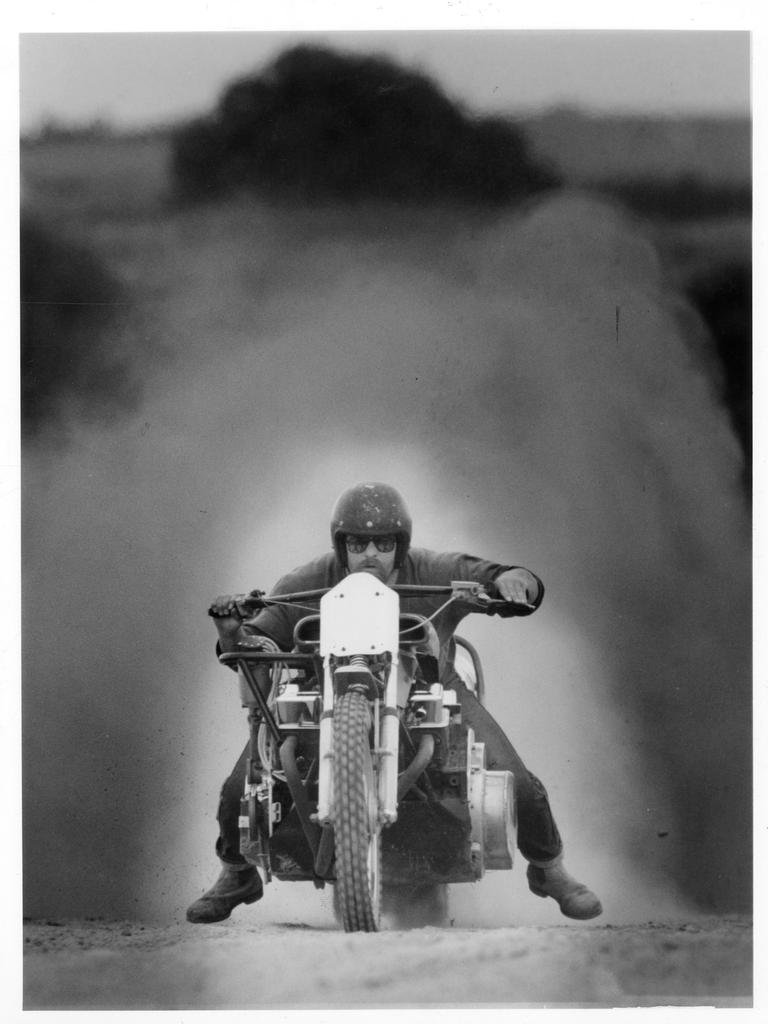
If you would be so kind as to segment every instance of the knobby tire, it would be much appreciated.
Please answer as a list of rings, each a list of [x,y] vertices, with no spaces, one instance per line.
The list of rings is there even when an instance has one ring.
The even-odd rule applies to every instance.
[[[336,887],[341,918],[345,932],[378,931],[380,918],[381,856],[380,826],[377,820],[377,795],[370,740],[371,715],[366,694],[350,689],[335,703],[333,723],[333,767],[336,857]]]

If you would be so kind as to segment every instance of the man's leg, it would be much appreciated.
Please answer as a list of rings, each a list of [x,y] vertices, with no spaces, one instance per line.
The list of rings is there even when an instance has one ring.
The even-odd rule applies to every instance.
[[[220,875],[214,885],[187,909],[187,919],[193,923],[211,923],[227,919],[235,907],[242,903],[251,904],[263,896],[263,884],[256,868],[245,860],[239,849],[239,823],[240,801],[243,792],[246,764],[250,752],[247,744],[235,767],[221,788],[217,818],[219,825],[219,836],[216,843],[216,852],[222,864]]]
[[[513,772],[518,824],[517,844],[521,854],[528,860],[543,861],[552,860],[562,852],[562,841],[551,811],[546,790],[538,778],[529,771],[498,723],[468,689],[463,688],[459,691],[463,721],[473,729],[478,740],[485,743],[487,768],[494,770],[507,770]]]
[[[460,698],[463,721],[473,729],[478,740],[485,743],[487,768],[494,770],[508,770],[513,773],[517,815],[517,844],[521,854],[529,863],[527,875],[531,891],[542,897],[550,896],[556,900],[565,915],[579,919],[588,919],[599,915],[603,911],[598,898],[585,886],[575,880],[566,872],[562,862],[563,844],[549,804],[547,793],[541,781],[528,770],[498,723],[465,686],[456,686]]]
[[[240,865],[247,863],[240,852],[240,839],[239,826],[240,802],[243,795],[246,765],[250,752],[250,744],[246,744],[235,766],[221,788],[217,816],[219,828],[219,836],[216,842],[216,853],[220,860],[225,864]]]

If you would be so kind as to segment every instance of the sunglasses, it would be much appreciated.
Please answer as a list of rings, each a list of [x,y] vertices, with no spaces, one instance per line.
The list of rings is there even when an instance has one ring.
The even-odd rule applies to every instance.
[[[364,552],[372,541],[379,552],[386,553],[393,551],[396,545],[397,538],[392,535],[370,536],[365,536],[347,535],[345,539],[347,550],[352,553],[359,554]]]

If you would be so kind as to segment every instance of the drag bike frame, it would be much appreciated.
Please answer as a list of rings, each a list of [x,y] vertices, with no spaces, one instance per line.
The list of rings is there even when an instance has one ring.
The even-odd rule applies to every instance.
[[[311,880],[320,888],[328,881],[336,885],[337,912],[347,931],[375,931],[379,927],[382,898],[382,848],[390,878],[431,884],[475,880],[488,868],[511,868],[516,835],[512,773],[486,771],[483,744],[475,742],[473,730],[461,727],[460,703],[455,690],[444,688],[438,677],[437,636],[425,617],[400,612],[400,598],[446,595],[446,604],[458,600],[485,614],[516,615],[521,607],[492,597],[481,583],[458,581],[446,587],[388,586],[369,573],[352,573],[333,588],[267,597],[257,590],[236,600],[244,618],[271,604],[301,605],[320,603],[294,626],[294,651],[259,650],[263,637],[244,637],[237,650],[220,654],[220,661],[239,671],[242,704],[250,709],[251,746],[241,808],[241,850],[267,879]],[[477,653],[466,641],[455,638],[473,660],[478,691],[483,686]]]

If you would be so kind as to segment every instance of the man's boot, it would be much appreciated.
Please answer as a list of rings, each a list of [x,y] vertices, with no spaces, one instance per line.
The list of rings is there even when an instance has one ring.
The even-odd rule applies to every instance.
[[[186,915],[188,921],[194,923],[214,923],[228,918],[235,907],[241,904],[252,904],[263,896],[263,884],[257,869],[249,863],[237,864],[222,863],[222,870],[214,885],[188,908]]]
[[[531,861],[527,870],[527,876],[530,890],[539,897],[551,897],[559,904],[561,912],[568,917],[581,920],[587,920],[598,916],[603,912],[599,898],[585,886],[568,874],[562,863],[563,857],[562,852],[559,856],[548,862]]]

